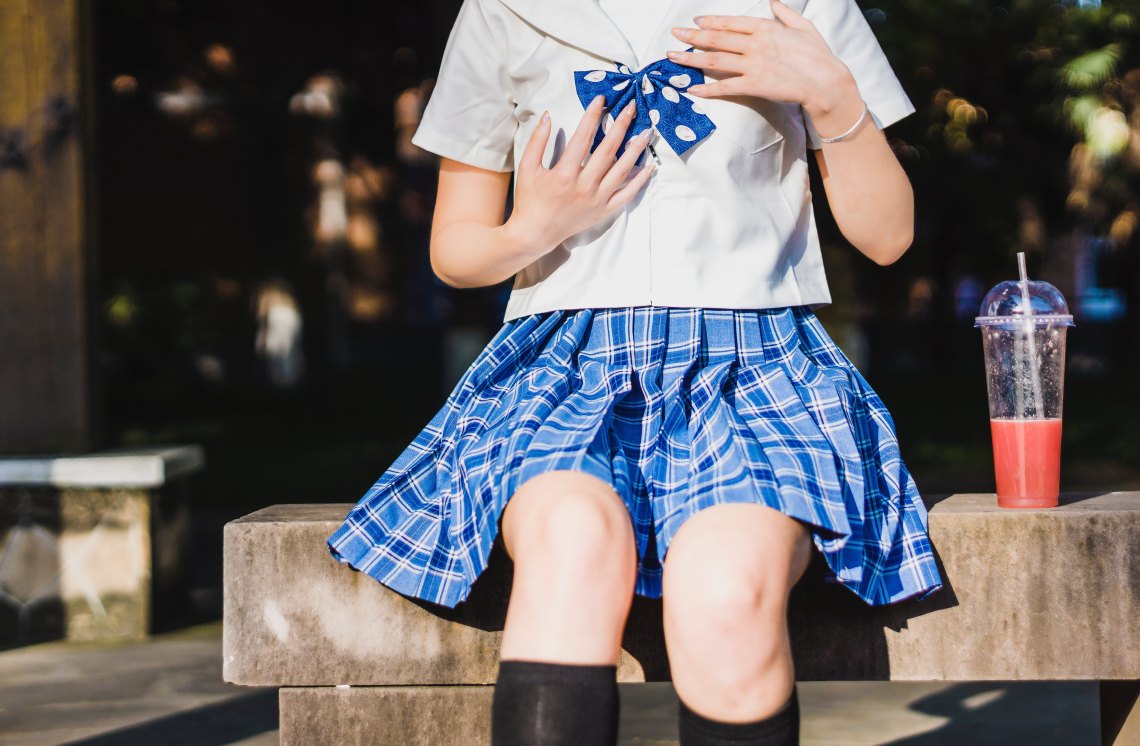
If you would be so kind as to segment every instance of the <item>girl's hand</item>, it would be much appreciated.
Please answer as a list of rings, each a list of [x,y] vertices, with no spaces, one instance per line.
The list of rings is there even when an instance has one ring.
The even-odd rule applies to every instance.
[[[529,140],[520,161],[516,179],[514,208],[507,224],[517,231],[522,246],[542,245],[551,250],[565,239],[615,213],[634,197],[651,175],[654,166],[643,167],[627,184],[623,183],[648,142],[652,130],[648,129],[631,139],[620,159],[613,159],[633,116],[635,107],[632,102],[618,115],[587,162],[583,165],[603,114],[604,98],[598,95],[587,108],[557,163],[551,168],[544,167],[540,161],[551,131],[550,115],[546,112]]]
[[[678,63],[713,72],[719,80],[690,87],[687,92],[704,97],[747,95],[776,101],[800,103],[818,125],[827,113],[837,108],[848,108],[847,101],[858,98],[857,87],[848,67],[831,52],[828,44],[813,23],[779,0],[770,0],[774,19],[739,16],[705,15],[694,19],[699,29],[673,28],[673,35],[703,52],[667,52],[668,58]]]

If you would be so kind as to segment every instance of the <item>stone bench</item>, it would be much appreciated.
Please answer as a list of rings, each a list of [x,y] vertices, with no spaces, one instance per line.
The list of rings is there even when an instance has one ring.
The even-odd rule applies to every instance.
[[[930,599],[870,608],[846,589],[822,582],[823,558],[816,552],[804,579],[793,589],[789,611],[797,680],[977,681],[982,680],[1099,680],[1103,744],[1140,744],[1140,551],[1140,493],[1064,494],[1059,508],[1035,510],[998,509],[992,493],[927,497],[931,536],[946,585]],[[491,699],[512,568],[500,540],[467,601],[452,609],[404,597],[332,558],[324,542],[350,509],[350,504],[273,505],[226,524],[224,538],[224,679],[235,684],[280,687],[281,744],[476,744],[488,741]],[[661,602],[637,596],[625,633],[617,678],[622,682],[670,680],[661,626]]]
[[[0,457],[0,649],[61,638],[71,641],[145,639],[159,623],[178,617],[188,607],[191,563],[191,508],[195,482],[204,466],[204,451],[198,444],[115,448],[87,454]]]

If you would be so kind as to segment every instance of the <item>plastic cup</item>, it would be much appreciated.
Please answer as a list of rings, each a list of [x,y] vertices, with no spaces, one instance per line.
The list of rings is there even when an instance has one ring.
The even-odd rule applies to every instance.
[[[1018,254],[1022,279],[999,283],[984,298],[975,324],[982,332],[992,437],[997,498],[999,507],[1020,508],[1056,507],[1059,496],[1064,368],[1067,328],[1074,325],[1064,298],[1056,288],[1047,282],[1028,280],[1024,268],[1024,254]]]

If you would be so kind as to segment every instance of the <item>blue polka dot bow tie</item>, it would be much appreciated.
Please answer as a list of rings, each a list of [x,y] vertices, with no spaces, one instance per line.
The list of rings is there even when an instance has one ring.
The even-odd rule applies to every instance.
[[[596,70],[574,71],[576,92],[584,109],[599,95],[605,96],[605,107],[616,117],[631,100],[635,101],[635,117],[626,132],[616,154],[619,158],[631,138],[647,128],[654,127],[677,154],[681,154],[717,128],[693,101],[679,93],[693,85],[703,83],[704,77],[700,69],[676,63],[666,57],[646,65],[636,72],[631,72],[627,65],[616,63],[618,71]],[[604,131],[600,125],[590,151],[596,148],[604,136]]]

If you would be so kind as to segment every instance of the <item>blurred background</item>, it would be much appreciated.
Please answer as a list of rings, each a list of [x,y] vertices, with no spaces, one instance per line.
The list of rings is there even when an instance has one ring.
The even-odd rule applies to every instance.
[[[500,327],[510,285],[455,291],[433,277],[427,250],[438,160],[410,144],[460,0],[296,2],[292,0],[0,0],[0,651],[0,741],[40,744],[123,726],[119,736],[83,743],[227,743],[244,735],[275,743],[276,692],[238,696],[221,681],[222,527],[228,521],[274,503],[355,503],[437,411],[467,366]],[[887,269],[866,260],[836,230],[812,157],[811,185],[834,303],[817,313],[892,410],[906,461],[927,494],[994,490],[981,341],[972,320],[988,287],[1016,276],[1016,252],[1026,251],[1030,276],[1054,283],[1068,299],[1077,324],[1070,332],[1063,442],[1063,490],[1140,490],[1137,372],[1140,360],[1140,0],[859,0],[917,112],[889,127],[888,138],[915,187],[917,218],[915,244]],[[954,723],[975,738],[1019,701],[1029,715],[1012,722],[1050,729],[1059,744],[1096,727],[1096,687],[1039,689],[1025,683],[999,704]],[[161,647],[58,648],[30,643],[145,639],[168,632]],[[953,705],[978,689],[949,689]],[[1057,730],[1043,712],[1077,730]]]
[[[408,142],[432,85],[458,0],[293,2],[196,0],[107,0],[37,4],[0,0],[0,455],[29,456],[165,444],[200,444],[206,457],[191,499],[195,604],[162,623],[173,626],[220,617],[221,525],[270,503],[356,502],[434,414],[466,366],[499,327],[510,285],[455,291],[433,277],[427,253],[437,160]],[[879,268],[847,244],[834,225],[812,158],[812,188],[834,303],[818,314],[893,411],[905,458],[924,492],[994,491],[980,335],[971,325],[985,290],[1016,275],[1015,252],[1027,252],[1030,277],[1050,281],[1066,295],[1077,322],[1069,337],[1062,479],[1066,491],[1140,487],[1136,373],[1140,360],[1140,200],[1140,2],[1047,2],[1043,0],[876,0],[860,3],[918,112],[889,127],[888,138],[914,184],[917,209],[916,241],[899,263]]]

